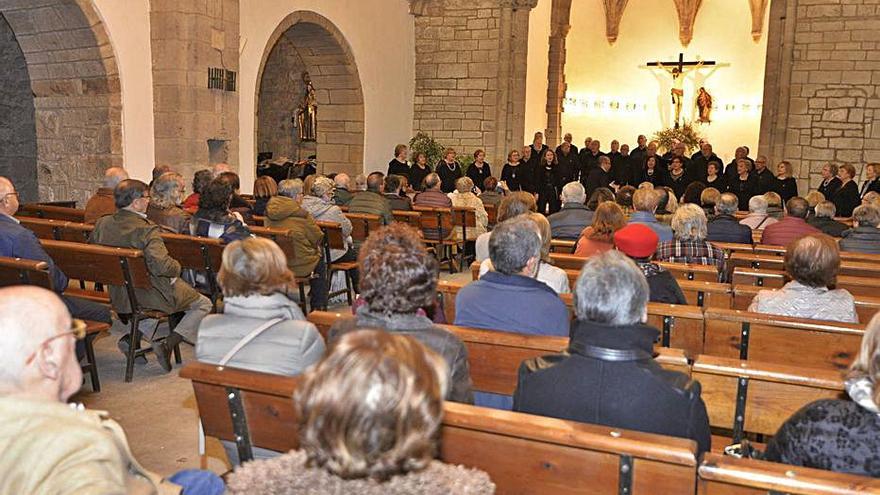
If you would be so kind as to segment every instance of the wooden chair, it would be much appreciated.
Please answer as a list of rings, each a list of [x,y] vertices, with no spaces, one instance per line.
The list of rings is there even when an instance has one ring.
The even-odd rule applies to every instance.
[[[657,264],[670,271],[677,280],[690,280],[712,282],[716,282],[720,281],[719,272],[716,266],[712,265],[699,265],[682,263],[664,262],[657,262]]]
[[[352,213],[345,213],[345,216],[349,219],[352,224],[352,237],[354,244],[358,246],[366,240],[370,233],[375,231],[382,227],[382,220],[380,215]]]
[[[394,221],[398,222],[405,223],[418,230],[421,231],[421,224],[420,219],[421,213],[417,211],[393,210]]]
[[[880,479],[866,477],[750,459],[739,459],[712,453],[706,453],[699,468],[697,495],[751,495],[768,493],[785,493],[791,495],[816,495],[823,494],[832,495],[880,494]]]
[[[701,355],[694,361],[691,377],[701,383],[702,393],[712,427],[732,430],[732,443],[739,443],[746,433],[773,435],[786,420],[805,405],[816,400],[837,398],[844,391],[843,380],[839,371],[800,367]]]
[[[428,247],[433,249],[441,265],[447,264],[450,273],[456,273],[456,268],[452,250],[453,246],[463,250],[464,241],[457,238],[455,234],[455,216],[452,208],[442,208],[418,206],[413,206],[414,211],[420,212],[420,220],[424,241]]]
[[[254,226],[249,229],[255,235],[273,240],[283,251],[288,262],[296,257],[293,247],[291,238],[293,234],[290,230],[281,228],[269,227],[258,227]],[[305,291],[305,285],[311,281],[312,276],[306,277],[294,277],[298,288],[298,293],[300,301],[299,304],[304,314],[308,314],[309,309]]]
[[[703,353],[708,355],[777,364],[841,370],[849,366],[860,348],[865,325],[788,317],[734,310],[705,308],[705,340]]]
[[[222,256],[225,246],[222,240],[213,238],[167,233],[162,233],[161,237],[170,256],[181,264],[181,268],[204,272],[208,283],[209,295],[213,306],[216,311],[218,300],[222,298],[222,292],[216,279],[222,263]]]
[[[867,323],[880,309],[880,297],[874,297],[859,295],[854,295],[856,311],[860,322]],[[734,287],[733,305],[731,309],[747,310],[753,299],[762,288],[752,285],[738,285]]]
[[[43,261],[27,260],[18,258],[0,257],[0,287],[19,285],[33,285],[45,288],[54,292],[55,290],[48,264]],[[84,341],[85,355],[85,362],[82,366],[82,371],[89,374],[92,390],[99,393],[101,389],[93,342],[97,335],[109,330],[110,326],[106,323],[89,320],[83,320],[86,324],[86,337]]]
[[[135,289],[149,289],[153,287],[143,254],[140,250],[49,240],[40,240],[43,248],[59,267],[71,278],[125,288],[131,312],[127,314],[117,312],[121,319],[127,319],[130,325],[129,336],[130,340],[129,351],[126,357],[125,382],[131,382],[133,377],[134,362],[136,358],[152,351],[150,348],[140,349],[141,334],[139,323],[145,319],[156,319],[157,323],[167,319],[172,330],[177,323],[165,313],[144,308],[138,302]],[[95,300],[106,301],[106,293],[88,293],[91,291],[78,291],[71,294],[77,297],[90,297]],[[181,363],[179,344],[174,347],[175,361]]]
[[[447,402],[441,428],[440,459],[445,462],[485,470],[496,485],[499,493],[543,494],[596,493],[639,493],[692,494],[696,481],[696,444],[688,440]],[[190,361],[180,372],[181,377],[192,381],[205,435],[236,442],[241,461],[251,460],[253,446],[284,452],[298,447],[298,426],[291,398],[301,378],[274,375]]]
[[[731,308],[732,296],[730,285],[716,282],[710,282],[686,280],[677,280],[678,283],[687,300],[688,305],[693,305],[701,307],[714,307],[727,309]]]
[[[85,216],[85,210],[60,206],[30,203],[20,205],[18,212],[23,216],[32,216],[40,218],[76,222],[80,223],[84,222]]]
[[[676,305],[660,303],[648,303],[648,325],[660,330],[660,339],[658,345],[661,347],[682,349],[687,356],[692,358],[703,352],[704,344],[704,314],[700,307],[688,305]]]
[[[324,252],[324,256],[328,263],[327,278],[327,286],[329,290],[333,274],[339,271],[344,272],[346,287],[345,292],[348,305],[350,306],[354,303],[353,295],[357,289],[354,285],[353,280],[350,274],[350,270],[357,269],[357,261],[339,262],[330,262],[331,258],[331,249],[342,250],[350,249],[344,238],[341,223],[320,221],[318,223],[324,233],[323,244]],[[330,292],[328,295],[329,298],[336,296],[338,292]]]

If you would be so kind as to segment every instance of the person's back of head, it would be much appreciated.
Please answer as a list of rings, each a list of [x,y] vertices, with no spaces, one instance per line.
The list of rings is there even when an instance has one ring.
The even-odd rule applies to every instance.
[[[270,295],[277,292],[284,293],[294,281],[294,276],[287,266],[287,261],[283,252],[275,242],[269,239],[260,237],[248,237],[228,244],[223,250],[221,267],[217,276],[218,282],[222,289],[225,297],[261,295]]]
[[[600,187],[595,190],[592,194],[587,204],[588,209],[595,211],[599,204],[608,201],[615,201],[615,196],[613,192],[609,189],[604,187]]]
[[[864,195],[862,199],[862,204],[872,204],[880,208],[880,193],[874,191],[870,191]]]
[[[823,201],[815,206],[815,216],[819,218],[833,218],[836,214],[836,207],[833,202],[829,201]]]
[[[715,210],[717,214],[726,215],[734,215],[738,209],[738,200],[737,196],[731,193],[725,193],[720,196],[718,201],[715,206]]]
[[[771,191],[764,194],[768,204],[768,208],[782,208],[783,204],[781,196],[775,192]]]
[[[873,205],[861,205],[853,210],[853,216],[852,216],[854,223],[857,227],[870,227],[877,228],[880,224],[880,208]]]
[[[203,216],[212,214],[216,216],[226,215],[230,206],[234,191],[232,185],[219,177],[210,182],[200,195],[199,200],[199,209],[196,215]]]
[[[367,187],[367,177],[362,174],[357,174],[354,179],[354,191],[365,191]]]
[[[786,207],[787,215],[792,217],[804,219],[807,215],[809,210],[809,206],[807,202],[804,198],[798,197],[793,197],[786,202]]]
[[[165,173],[172,172],[171,166],[165,165],[156,165],[152,170],[151,174],[152,180],[156,180],[159,177]]]
[[[659,241],[659,237],[655,231],[643,223],[630,223],[615,232],[613,236],[614,247],[631,258],[638,260],[650,260],[656,252]]]
[[[652,189],[644,189],[640,188],[633,193],[633,208],[637,211],[652,213],[656,210],[658,206],[659,194]]]
[[[534,195],[524,191],[514,191],[503,199],[499,205],[497,213],[497,222],[499,223],[519,215],[529,212],[537,212],[536,201]]]
[[[399,193],[401,187],[401,183],[400,176],[393,174],[389,174],[385,179],[385,192],[395,194]]]
[[[647,281],[641,271],[632,260],[620,252],[612,250],[588,258],[581,271],[574,288],[574,308],[577,319],[603,324],[619,326],[635,325],[646,321],[649,292]]]
[[[342,173],[338,173],[334,178],[335,185],[340,188],[348,189],[350,186],[350,178],[348,174]]]
[[[277,195],[278,191],[275,179],[268,175],[264,175],[255,180],[253,191],[255,198],[268,198]]]
[[[668,208],[671,196],[673,197],[666,188],[661,187],[655,189],[656,193],[658,194],[657,198],[657,206],[656,210],[659,212],[671,212]]]
[[[442,182],[438,174],[432,172],[425,177],[424,182],[426,190],[439,190]]]
[[[683,241],[703,241],[707,236],[707,219],[704,210],[695,204],[685,204],[678,208],[672,217],[671,224],[676,239]]]
[[[636,190],[633,186],[626,186],[620,187],[616,195],[616,201],[618,205],[625,209],[631,209],[633,206],[633,196]]]
[[[826,200],[825,196],[821,192],[815,191],[811,191],[804,197],[808,203],[810,209],[814,208],[819,203]]]
[[[714,208],[718,201],[722,193],[717,189],[713,187],[706,187],[702,192],[700,196],[700,204],[705,208]]]
[[[302,180],[297,178],[298,179],[289,179],[281,181],[278,185],[278,195],[293,199],[296,199],[303,194],[303,190],[304,184]]]
[[[203,169],[196,172],[194,176],[192,184],[193,188],[193,192],[197,194],[201,194],[206,187],[213,179],[213,175],[212,171],[207,169]]]
[[[212,174],[213,178],[218,178],[221,174],[229,172],[233,172],[232,168],[226,163],[216,163],[212,168]]]
[[[768,206],[766,198],[762,195],[758,195],[750,198],[749,203],[749,212],[757,214],[766,214],[767,212]]]
[[[506,275],[521,274],[525,272],[533,272],[536,267],[541,255],[542,242],[539,229],[534,221],[524,215],[515,217],[500,223],[492,230],[489,240],[489,256],[495,270]],[[533,273],[525,273],[531,277]]]
[[[334,181],[326,177],[319,177],[312,183],[311,195],[320,198],[328,199],[333,196],[335,186]]]
[[[550,252],[552,237],[552,229],[549,221],[545,215],[535,212],[529,212],[526,216],[534,222],[538,228],[542,242],[541,253],[541,259],[549,262],[550,258]]]
[[[682,203],[690,203],[694,204],[701,205],[701,196],[703,192],[706,188],[706,185],[698,181],[696,181],[691,183],[687,186],[683,195],[682,196]]]
[[[674,213],[679,207],[679,203],[674,191],[669,187],[663,186],[662,190],[666,191],[666,203],[664,209],[670,213]]]
[[[485,192],[494,191],[498,185],[498,180],[494,176],[490,176],[483,180],[483,191]]]
[[[175,172],[168,172],[161,175],[154,180],[151,190],[151,204],[159,208],[168,208],[180,204],[184,185],[184,180],[182,176]]]
[[[120,182],[129,178],[127,171],[121,167],[111,167],[105,170],[102,186],[109,189],[114,189]]]
[[[234,193],[240,190],[240,179],[237,173],[231,172],[223,172],[216,177],[216,180],[222,181],[228,184],[232,187]]]
[[[134,179],[127,179],[120,182],[114,190],[114,200],[116,208],[121,209],[130,207],[134,201],[149,195],[148,192],[148,186],[144,182]]]
[[[627,222],[626,216],[621,207],[612,201],[606,201],[599,204],[595,211],[592,222],[590,226],[592,230],[591,239],[607,242],[611,242],[614,233],[625,226]]]
[[[785,272],[797,282],[810,287],[829,287],[835,285],[840,266],[839,248],[835,239],[823,234],[811,234],[791,242],[787,247],[784,259]]]
[[[860,349],[849,369],[846,378],[847,383],[854,383],[863,382],[864,388],[870,391],[870,398],[876,408],[880,408],[880,386],[878,382],[880,378],[880,313],[876,313],[866,327],[861,342]]]
[[[472,191],[475,187],[473,181],[470,177],[464,176],[457,179],[455,183],[456,191],[460,194],[464,194]]]
[[[382,193],[384,185],[384,174],[380,172],[373,172],[367,176],[366,183],[366,190],[371,192],[378,193]]]

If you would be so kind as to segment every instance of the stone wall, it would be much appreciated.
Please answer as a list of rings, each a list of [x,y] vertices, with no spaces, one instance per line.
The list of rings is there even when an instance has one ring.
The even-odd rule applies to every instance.
[[[211,166],[212,159],[209,155],[208,140],[225,140],[227,144],[226,152],[214,157],[212,161],[226,161],[235,168],[238,161],[238,91],[233,92],[207,88],[208,68],[212,67],[238,71],[239,31],[239,0],[151,0],[150,12],[155,134],[156,163],[168,165],[190,178],[196,170]]]
[[[294,160],[301,158],[300,147],[292,121],[294,110],[299,104],[306,87],[299,76],[306,69],[295,48],[291,37],[286,34],[279,39],[270,53],[260,84],[257,132],[257,140],[258,152],[272,152],[275,159],[285,155]]]
[[[26,61],[13,32],[4,17],[0,14],[0,65],[3,69],[0,73],[0,144],[0,175],[7,177],[15,184],[22,202],[37,200],[36,134],[34,101],[31,90]]]
[[[536,5],[537,0],[436,0],[423,5],[415,20],[416,56],[416,85],[413,130],[426,132],[444,145],[453,147],[461,154],[470,154],[477,148],[486,149],[488,162],[500,165],[506,158],[507,150],[522,147],[524,117],[529,10]]]
[[[880,161],[880,40],[880,4],[875,0],[789,0],[772,2],[771,6],[764,104],[762,119],[760,152],[779,160],[788,158],[795,166],[797,176],[801,179],[800,190],[815,189],[821,181],[820,170],[828,162],[853,164],[860,174],[864,163]]]

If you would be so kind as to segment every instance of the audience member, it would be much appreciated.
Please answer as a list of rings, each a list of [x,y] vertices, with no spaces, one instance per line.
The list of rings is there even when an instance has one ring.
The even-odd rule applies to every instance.
[[[805,219],[807,215],[808,205],[805,199],[796,197],[789,200],[786,204],[787,215],[781,220],[772,224],[766,225],[763,232],[761,242],[765,244],[785,246],[790,242],[809,234],[821,233],[818,229],[806,223]]]
[[[724,193],[720,197],[715,207],[716,213],[715,218],[708,222],[707,229],[707,239],[711,242],[720,242],[750,244],[752,243],[752,233],[750,228],[746,225],[741,225],[735,217],[735,215],[738,210],[738,200],[735,194],[729,193]]]
[[[700,396],[700,385],[681,373],[664,370],[653,358],[653,347],[659,331],[646,325],[649,287],[642,273],[634,263],[619,252],[611,251],[588,259],[583,268],[575,286],[574,305],[577,321],[572,324],[570,344],[565,354],[528,359],[520,366],[518,383],[514,398],[514,409],[521,412],[691,439],[696,440],[700,453],[710,450],[711,438],[706,408]]]
[[[273,459],[249,463],[235,471],[229,478],[230,494],[281,493],[347,493],[367,495],[399,495],[416,493],[434,495],[455,493],[492,494],[496,488],[484,472],[435,461],[443,412],[443,396],[447,388],[446,367],[442,359],[409,336],[373,330],[360,330],[343,336],[319,364],[307,372],[294,400],[298,426],[300,448]]]
[[[404,176],[393,175],[385,176],[384,189],[384,196],[388,202],[391,209],[394,210],[408,211],[412,210],[412,203],[409,197],[402,193],[403,187],[403,181],[406,180]]]
[[[613,234],[626,225],[627,221],[622,209],[615,202],[607,201],[598,205],[591,225],[583,230],[576,246],[574,255],[586,257],[609,250],[613,248]]]
[[[189,230],[192,235],[203,237],[218,238],[227,243],[249,237],[251,233],[240,213],[230,211],[230,206],[234,193],[232,187],[229,183],[219,179],[214,179],[201,193],[199,199],[199,209],[192,217]]]
[[[644,189],[640,188],[633,194],[633,206],[635,211],[630,216],[629,223],[636,223],[643,224],[652,229],[657,235],[660,242],[671,241],[673,237],[672,229],[668,226],[659,222],[655,216],[655,212],[658,206],[658,202],[660,197],[660,193],[652,189]]]
[[[768,444],[764,459],[774,462],[864,476],[880,477],[880,387],[877,383],[880,372],[880,313],[869,322],[862,339],[861,348],[850,368],[845,381],[845,389],[849,399],[824,399],[807,404],[788,419],[779,429]]]
[[[267,205],[266,227],[282,228],[290,232],[281,242],[289,242],[292,249],[292,255],[287,261],[289,267],[297,278],[309,278],[310,294],[310,306],[313,310],[326,308],[328,302],[327,269],[327,262],[322,255],[322,245],[323,233],[313,217],[299,204],[303,197],[303,181],[299,179],[287,179],[278,184],[278,195],[270,199]]]
[[[749,199],[749,214],[739,222],[744,225],[754,230],[761,230],[768,226],[778,222],[778,220],[768,215],[767,212],[768,206],[766,197],[762,194]]]
[[[363,174],[357,174],[354,179],[354,186],[352,191],[356,196],[356,194],[367,190],[367,177]]]
[[[537,207],[536,200],[533,194],[523,191],[514,191],[503,199],[498,208],[496,218],[496,224],[524,213],[537,211]],[[487,232],[479,236],[475,243],[476,261],[481,262],[489,257],[489,241],[491,233]]]
[[[277,195],[277,184],[274,178],[267,175],[256,178],[254,183],[253,194],[255,202],[253,209],[255,215],[265,216],[266,212],[266,205],[271,197]]]
[[[842,237],[844,231],[850,229],[847,225],[835,220],[836,208],[833,202],[827,201],[823,201],[815,206],[815,213],[807,218],[806,222],[827,235],[838,238]]]
[[[96,192],[87,202],[85,207],[84,220],[85,223],[94,224],[98,218],[115,213],[116,209],[113,195],[113,191],[118,183],[128,178],[128,173],[121,167],[111,167],[105,170],[102,185]]]
[[[706,189],[706,185],[701,182],[695,182],[690,183],[686,188],[681,198],[681,204],[690,203],[702,206],[701,199],[702,192]]]
[[[541,265],[542,242],[538,226],[530,218],[519,216],[498,224],[490,234],[489,252],[494,271],[489,271],[478,280],[470,283],[461,289],[456,298],[456,325],[521,333],[568,336],[568,314],[565,305],[552,288],[535,278]]]
[[[674,212],[677,208],[677,201],[673,193],[669,188],[663,187],[659,187],[654,189],[658,196],[658,200],[657,207],[655,211],[655,216],[658,221],[666,225],[670,225]]]
[[[671,273],[659,265],[651,261],[659,242],[659,236],[647,225],[636,223],[631,223],[614,233],[614,242],[616,249],[625,254],[633,260],[642,272],[648,282],[649,288],[650,301],[654,302],[674,304],[687,304],[687,301],[679,285]]]
[[[627,216],[633,212],[633,195],[636,189],[630,185],[626,185],[621,187],[620,187],[615,195],[615,200]]]
[[[858,322],[853,296],[844,289],[829,289],[835,285],[840,266],[839,250],[835,241],[822,233],[803,236],[792,242],[787,247],[784,262],[785,271],[792,280],[777,290],[761,290],[754,298],[748,311],[786,316],[844,322]]]
[[[232,195],[229,206],[230,212],[238,212],[245,221],[250,221],[253,215],[253,209],[249,203],[240,196],[240,179],[237,173],[226,171],[217,176],[215,180],[226,183],[232,187]]]
[[[880,193],[874,191],[870,191],[862,198],[862,205],[868,205],[872,204],[880,209]]]
[[[210,183],[213,179],[213,174],[211,170],[207,169],[203,169],[196,172],[192,181],[193,191],[183,202],[183,208],[187,213],[194,214],[198,209],[199,202],[201,193]]]
[[[772,218],[779,220],[783,219],[785,212],[783,208],[783,203],[780,195],[773,191],[762,194],[767,202],[767,214]]]
[[[587,208],[591,211],[595,212],[599,205],[600,204],[608,201],[615,202],[616,198],[614,193],[610,188],[602,187],[597,189],[589,196],[589,200],[587,202]]]
[[[577,181],[572,181],[563,187],[561,195],[562,205],[561,210],[547,217],[550,223],[553,239],[577,240],[584,229],[592,223],[594,212],[588,209],[586,205],[586,194],[583,185]]]
[[[817,191],[810,191],[804,198],[807,202],[809,207],[808,210],[808,216],[814,214],[814,210],[816,206],[823,201],[830,200],[830,198],[826,198],[823,194]]]
[[[458,239],[468,241],[469,245],[466,245],[466,251],[473,252],[473,242],[478,236],[487,232],[488,224],[488,215],[482,201],[473,193],[474,183],[470,177],[465,176],[460,178],[456,182],[456,191],[448,194],[453,206],[473,209],[475,213],[475,225],[467,228],[463,227],[457,227],[456,234]]]
[[[146,213],[148,219],[168,231],[177,234],[189,234],[189,227],[192,216],[180,207],[185,189],[184,177],[175,172],[166,172],[153,180],[151,188],[151,199]]]
[[[843,237],[840,241],[840,248],[845,251],[849,251],[873,254],[880,254],[880,212],[880,208],[873,205],[862,205],[855,208],[852,216],[853,224],[853,228],[843,233]]]
[[[841,186],[841,180],[837,177],[838,171],[838,165],[831,163],[827,163],[821,170],[822,181],[818,188],[818,192],[822,193],[826,199],[832,200],[836,192]]]
[[[715,265],[721,273],[724,266],[724,255],[722,250],[712,245],[706,238],[708,233],[706,216],[698,205],[686,204],[679,207],[672,219],[672,227],[675,237],[673,241],[661,242],[655,257],[659,261],[705,265]]]
[[[717,189],[713,187],[707,187],[700,195],[700,204],[710,222],[715,217],[715,206],[720,198],[721,192]]]
[[[165,173],[172,172],[171,166],[166,165],[155,165],[151,172],[151,181],[148,187],[152,188],[153,182],[159,177]]]
[[[226,163],[218,163],[213,165],[212,172],[213,178],[219,178],[222,174],[227,173],[234,173],[232,167]]]
[[[297,375],[321,359],[325,348],[323,340],[315,326],[307,321],[298,305],[287,296],[288,292],[296,292],[295,277],[288,267],[284,253],[272,240],[256,237],[233,242],[224,249],[218,281],[223,291],[223,314],[208,315],[200,323],[195,357],[202,362],[283,375]],[[235,442],[224,441],[223,445],[230,463],[234,466],[240,464]],[[278,456],[278,452],[254,448],[255,459]]]
[[[350,177],[344,173],[339,173],[334,177],[335,187],[334,200],[335,204],[342,206],[348,206],[353,198],[353,194],[350,190]]]
[[[449,387],[446,398],[455,402],[473,403],[472,388],[466,347],[454,334],[436,326],[425,311],[433,308],[437,293],[438,265],[436,258],[427,251],[417,231],[404,223],[394,223],[371,234],[361,248],[359,257],[360,287],[360,297],[367,303],[357,308],[354,317],[339,319],[329,331],[328,340],[330,344],[341,335],[359,328],[381,328],[391,333],[411,336],[441,356],[448,365]]]
[[[147,185],[140,181],[130,179],[121,182],[114,191],[115,202],[118,209],[116,213],[99,219],[89,239],[89,243],[110,246],[142,250],[150,276],[150,288],[133,288],[138,302],[142,310],[155,310],[167,314],[183,312],[183,317],[165,339],[152,341],[151,345],[158,362],[166,372],[171,370],[171,350],[182,341],[192,344],[196,342],[199,323],[212,309],[212,303],[208,298],[200,294],[180,278],[181,268],[179,262],[170,257],[160,235],[160,228],[145,218],[150,199]],[[118,313],[126,314],[132,313],[126,289],[121,286],[110,286],[109,291],[113,309]],[[120,348],[127,352],[129,343],[124,336],[120,343]]]
[[[339,223],[348,249],[330,249],[330,262],[347,262],[356,260],[357,254],[352,245],[351,235],[353,228],[351,221],[347,218],[339,207],[333,203],[334,189],[334,182],[325,176],[318,176],[314,181],[309,195],[303,197],[300,206],[306,211],[317,221]]]
[[[495,177],[489,176],[482,182],[483,190],[479,196],[480,200],[483,202],[484,206],[490,206],[496,208],[496,210],[504,196],[505,190],[499,187],[498,181]]]
[[[383,194],[384,190],[384,175],[380,172],[373,172],[367,177],[366,190],[359,193],[354,196],[349,204],[349,213],[371,214],[380,216],[383,224],[387,225],[394,221],[393,213],[388,200]]]

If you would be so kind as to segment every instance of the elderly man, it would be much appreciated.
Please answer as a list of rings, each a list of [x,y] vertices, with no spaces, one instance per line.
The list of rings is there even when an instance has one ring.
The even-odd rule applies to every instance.
[[[164,340],[150,342],[160,365],[168,373],[171,369],[171,350],[182,340],[193,345],[196,341],[198,326],[203,317],[211,311],[212,303],[208,298],[200,294],[180,278],[181,265],[169,255],[160,234],[160,227],[145,218],[150,199],[147,185],[140,181],[130,179],[121,182],[114,191],[115,203],[118,209],[115,214],[99,219],[88,241],[93,244],[142,250],[150,277],[151,288],[134,288],[135,294],[142,309],[160,311],[167,314],[183,312],[184,316]],[[119,313],[130,313],[131,309],[126,290],[120,286],[111,286],[109,291],[113,308]],[[121,342],[121,347],[126,347],[132,343]]]
[[[350,182],[351,180],[348,174],[341,173],[336,175],[334,179],[335,187],[334,201],[336,205],[344,206],[348,206],[354,196],[350,190]]]
[[[767,166],[768,160],[766,156],[761,155],[756,158],[754,165],[754,169],[752,172],[756,186],[755,194],[764,194],[778,189],[778,180],[773,173]]]
[[[765,196],[760,195],[751,197],[748,202],[749,214],[739,223],[755,230],[759,230],[779,221],[768,214],[768,202]]]
[[[853,228],[844,233],[843,237],[840,241],[840,248],[845,251],[850,251],[874,254],[880,254],[880,212],[880,208],[874,205],[860,205],[853,212]]]
[[[0,289],[0,325],[3,329],[3,338],[0,344],[0,411],[0,493],[30,494],[69,493],[112,494],[135,493],[171,494],[181,493],[179,487],[146,470],[133,458],[122,428],[104,413],[66,404],[67,400],[80,389],[82,378],[80,367],[74,355],[74,342],[85,333],[81,322],[73,322],[64,305],[54,293],[36,287],[18,286]]]
[[[630,216],[629,223],[639,223],[644,224],[652,229],[658,236],[660,242],[672,241],[673,237],[672,229],[667,225],[659,222],[655,216],[655,212],[658,206],[660,194],[652,189],[644,189],[640,188],[633,193],[632,199],[634,212]]]
[[[383,194],[384,190],[384,175],[380,172],[373,172],[366,178],[366,190],[355,195],[349,204],[349,213],[356,213],[379,215],[386,226],[394,220],[392,210],[388,200]]]
[[[94,224],[97,219],[103,216],[115,213],[116,209],[113,195],[113,191],[118,183],[124,180],[128,179],[128,174],[122,167],[110,167],[105,171],[102,185],[86,204],[84,218],[84,223]]]
[[[606,156],[600,149],[601,144],[599,140],[591,140],[588,145],[585,141],[585,147],[580,151],[579,155],[580,175],[579,173],[580,180],[588,190],[587,181],[592,171],[599,166],[599,156]]]
[[[691,164],[689,172],[694,179],[702,182],[706,181],[707,175],[708,163],[713,161],[720,164],[722,161],[713,151],[713,146],[704,140],[700,145],[700,150],[691,157]]]
[[[776,223],[769,225],[764,229],[761,240],[762,244],[786,246],[791,242],[806,235],[820,233],[818,229],[806,223],[806,219],[809,207],[805,199],[798,197],[793,197],[786,204],[786,214],[784,218]]]
[[[715,216],[712,220],[708,222],[707,231],[708,231],[707,240],[714,242],[722,242],[748,244],[752,244],[752,234],[751,230],[748,226],[740,224],[734,215],[738,209],[738,200],[735,194],[727,193],[723,193],[720,197],[715,206]]]
[[[808,217],[806,221],[810,225],[818,229],[828,235],[840,239],[845,231],[849,229],[847,225],[833,219],[836,214],[836,206],[830,201],[822,201],[815,206],[814,210],[815,214]]]
[[[646,325],[649,287],[640,269],[622,254],[615,251],[608,251],[587,260],[576,283],[574,301],[577,321],[572,324],[569,346],[566,353],[527,360],[520,365],[518,382],[514,397],[514,411],[691,439],[697,442],[700,453],[708,451],[712,444],[706,407],[701,398],[701,385],[682,373],[664,370],[653,358],[653,346],[658,337],[658,330]]]
[[[489,256],[495,271],[486,272],[479,280],[470,283],[460,290],[456,298],[456,325],[499,330],[528,334],[568,336],[569,330],[568,314],[565,305],[555,292],[544,283],[535,279],[541,260],[542,241],[537,225],[527,217],[522,215],[500,223],[491,233],[489,240]]]
[[[600,188],[610,188],[617,189],[617,185],[611,172],[611,161],[609,157],[605,155],[601,155],[596,160],[596,167],[590,170],[585,182],[585,189],[587,197],[591,197],[594,192]]]
[[[397,175],[389,175],[385,177],[384,192],[384,197],[387,199],[392,210],[399,210],[408,211],[412,210],[412,203],[409,197],[404,194],[401,194],[402,184],[401,176]]]
[[[588,209],[585,204],[586,200],[586,193],[584,188],[578,181],[572,181],[563,187],[561,195],[563,205],[559,212],[552,214],[548,217],[551,227],[552,239],[577,240],[584,229],[592,223],[594,212]]]

